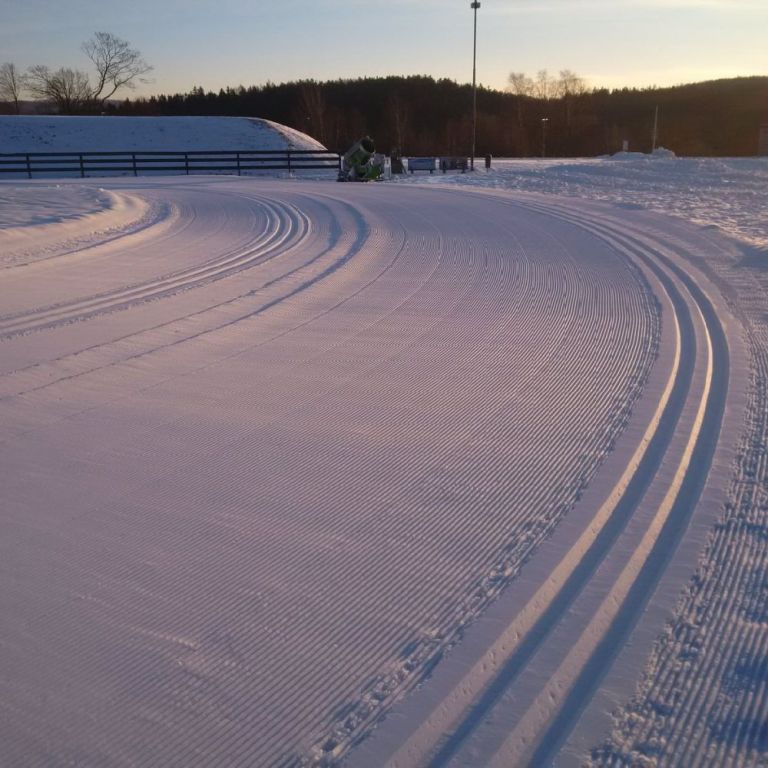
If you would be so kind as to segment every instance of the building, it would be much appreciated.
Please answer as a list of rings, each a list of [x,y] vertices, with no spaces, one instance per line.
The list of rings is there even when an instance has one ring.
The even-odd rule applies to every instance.
[[[761,125],[760,132],[758,150],[758,154],[762,156],[768,156],[768,123]]]

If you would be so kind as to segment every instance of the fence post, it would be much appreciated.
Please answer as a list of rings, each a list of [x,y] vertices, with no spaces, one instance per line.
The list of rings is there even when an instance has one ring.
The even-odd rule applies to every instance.
[[[133,173],[136,178],[137,176],[137,167],[136,154],[132,152],[132,159]]]
[[[186,175],[189,175],[189,160],[188,155],[186,152],[184,156],[185,162],[185,169]]]
[[[31,179],[32,177],[32,172],[30,159],[30,155],[28,152],[26,155],[26,163],[28,178]]]
[[[291,156],[291,152],[290,148],[287,152],[287,161],[288,171],[289,177],[292,173]]]
[[[240,153],[239,150],[236,154],[237,168],[237,173],[239,177],[241,174],[241,166]]]
[[[85,178],[83,154],[80,154],[79,157],[80,166],[81,178]]]

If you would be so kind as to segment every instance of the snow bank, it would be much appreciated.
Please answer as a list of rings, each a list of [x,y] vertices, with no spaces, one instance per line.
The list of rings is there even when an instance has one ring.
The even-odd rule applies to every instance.
[[[77,218],[101,212],[111,207],[112,201],[109,195],[102,189],[88,187],[64,186],[57,184],[44,187],[0,185],[0,230],[11,227],[33,226]]]
[[[304,133],[275,122],[255,118],[235,117],[127,117],[105,116],[0,116],[0,153],[30,152],[142,151],[249,150],[303,150],[326,149],[323,145]]]

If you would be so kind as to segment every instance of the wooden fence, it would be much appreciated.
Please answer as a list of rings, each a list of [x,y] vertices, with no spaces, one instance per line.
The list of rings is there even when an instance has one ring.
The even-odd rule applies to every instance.
[[[22,174],[31,179],[36,174],[76,175],[82,177],[97,175],[130,174],[135,176],[152,172],[199,173],[222,172],[240,175],[248,172],[282,170],[327,170],[340,171],[341,159],[338,154],[323,150],[241,150],[237,151],[215,150],[209,151],[167,152],[157,151],[135,152],[64,152],[0,153],[0,174]]]

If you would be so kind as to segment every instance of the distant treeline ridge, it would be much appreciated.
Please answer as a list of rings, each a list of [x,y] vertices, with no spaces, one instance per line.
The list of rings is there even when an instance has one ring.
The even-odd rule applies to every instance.
[[[759,126],[768,121],[768,77],[744,77],[663,88],[633,89],[560,89],[549,95],[533,89],[531,94],[482,88],[478,90],[477,150],[479,155],[512,156],[540,156],[545,138],[547,156],[590,156],[617,152],[627,140],[631,150],[650,151],[655,109],[659,109],[658,144],[683,155],[740,156],[757,154]],[[197,87],[185,94],[165,95],[108,105],[109,113],[131,115],[229,115],[267,118],[304,131],[334,150],[342,150],[365,133],[373,136],[380,151],[408,154],[468,154],[471,140],[471,86],[425,76],[387,77],[321,82],[309,80],[259,86],[228,88],[209,93]]]

